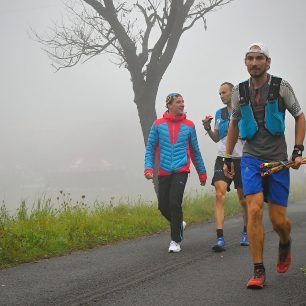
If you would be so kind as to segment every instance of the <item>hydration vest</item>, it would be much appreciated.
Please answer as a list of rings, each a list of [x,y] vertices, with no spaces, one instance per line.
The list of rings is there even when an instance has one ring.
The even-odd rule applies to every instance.
[[[218,118],[219,122],[219,138],[221,139],[225,137],[226,137],[228,130],[230,118],[230,115],[226,107],[223,108],[218,110],[217,115],[216,113],[216,118]],[[220,118],[219,116],[220,113]]]
[[[269,86],[268,100],[265,106],[264,126],[273,136],[279,135],[283,135],[285,130],[285,109],[282,109],[279,102],[279,93],[281,81],[282,79],[271,75],[271,82]],[[258,123],[255,118],[250,100],[249,85],[248,79],[247,81],[240,83],[239,86],[241,118],[238,124],[240,135],[243,140],[247,139],[249,140],[254,137],[258,130]]]

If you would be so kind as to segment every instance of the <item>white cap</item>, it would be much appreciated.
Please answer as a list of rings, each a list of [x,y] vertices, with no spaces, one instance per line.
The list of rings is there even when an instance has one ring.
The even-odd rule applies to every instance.
[[[247,54],[252,52],[264,54],[267,58],[270,58],[269,53],[269,51],[267,47],[262,43],[252,43],[248,48],[246,51],[245,56],[249,55]]]

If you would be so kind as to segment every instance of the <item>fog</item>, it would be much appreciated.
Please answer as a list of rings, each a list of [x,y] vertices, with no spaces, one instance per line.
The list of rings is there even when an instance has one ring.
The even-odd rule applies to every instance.
[[[0,37],[1,41],[0,56],[0,137],[1,141],[0,160],[0,199],[13,211],[23,198],[31,203],[43,195],[55,197],[62,189],[77,200],[84,194],[88,201],[98,200],[107,201],[112,197],[151,200],[155,198],[152,183],[145,180],[143,174],[144,145],[128,71],[112,64],[110,55],[102,55],[82,64],[55,73],[50,60],[39,44],[28,37],[30,26],[42,34],[52,27],[52,20],[65,19],[66,14],[63,3],[57,0],[1,0],[0,5]],[[195,122],[201,150],[208,172],[209,179],[206,187],[200,187],[193,167],[186,189],[212,191],[210,184],[217,146],[203,131],[201,120],[206,114],[213,114],[222,104],[217,93],[221,82],[229,81],[235,84],[249,77],[243,62],[244,51],[250,43],[260,41],[268,46],[272,60],[270,73],[282,77],[290,82],[305,113],[306,36],[302,33],[306,28],[306,2],[299,0],[288,1],[280,0],[236,0],[225,7],[207,15],[207,32],[200,23],[183,35],[175,56],[161,83],[157,98],[156,109],[159,117],[165,111],[164,102],[167,93],[177,91],[184,96],[188,118]],[[288,153],[291,153],[294,140],[294,119],[287,114]],[[306,171],[306,167],[292,173],[292,182],[305,181]]]

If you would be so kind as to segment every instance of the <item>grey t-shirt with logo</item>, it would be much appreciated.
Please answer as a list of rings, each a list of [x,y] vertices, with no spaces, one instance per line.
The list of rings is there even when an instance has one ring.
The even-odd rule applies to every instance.
[[[283,160],[287,160],[287,146],[285,138],[285,135],[278,136],[274,136],[268,132],[268,131],[264,126],[265,106],[267,101],[271,77],[269,74],[268,81],[260,88],[255,90],[249,80],[250,99],[254,115],[257,121],[259,129],[255,136],[251,140],[247,140],[243,149],[243,156],[252,156],[258,159],[272,161]],[[279,99],[281,107],[289,111],[292,116],[295,117],[299,116],[302,112],[301,108],[292,88],[288,81],[282,80],[280,86],[280,97]],[[241,116],[240,106],[239,102],[240,98],[239,91],[239,87],[238,85],[233,88],[232,97],[232,120],[239,120]]]

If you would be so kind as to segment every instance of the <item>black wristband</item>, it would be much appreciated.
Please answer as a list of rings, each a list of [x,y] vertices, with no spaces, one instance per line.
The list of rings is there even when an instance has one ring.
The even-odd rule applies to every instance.
[[[302,152],[304,151],[304,145],[300,144],[300,145],[295,144],[297,145],[294,145],[294,151],[296,149]]]
[[[292,155],[292,161],[296,161],[294,160],[298,157],[301,157],[302,155],[302,151],[296,148],[294,148]]]

